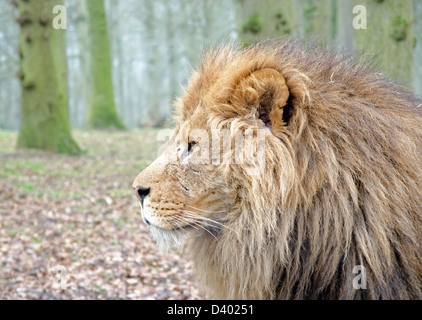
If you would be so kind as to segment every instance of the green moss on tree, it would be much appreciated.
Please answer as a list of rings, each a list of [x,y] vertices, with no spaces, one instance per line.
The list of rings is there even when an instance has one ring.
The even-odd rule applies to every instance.
[[[248,47],[252,44],[252,41],[245,41],[241,43],[241,48],[244,49]]]
[[[397,41],[402,41],[406,39],[408,27],[408,22],[404,19],[401,17],[399,16],[393,21],[392,26],[392,34],[393,38]]]
[[[89,15],[91,42],[93,84],[92,85],[91,104],[89,120],[90,126],[94,128],[122,128],[124,127],[117,114],[114,99],[111,69],[111,63],[109,41],[104,3],[104,0],[88,0],[87,5]]]
[[[239,36],[240,44],[243,48],[244,44],[249,44],[259,40],[277,38],[282,37],[288,34],[301,34],[300,29],[300,23],[301,19],[300,14],[300,2],[293,0],[286,0],[282,1],[276,0],[261,0],[257,6],[257,1],[253,0],[243,0],[237,2],[238,20],[238,24],[240,32]]]
[[[253,34],[258,34],[262,29],[262,24],[260,20],[259,14],[255,13],[251,15],[250,16],[244,23],[242,28],[243,32],[249,32]]]
[[[285,16],[281,10],[280,10],[274,15],[275,23],[275,29],[280,32],[286,35],[291,33],[292,31],[290,26]]]
[[[52,20],[52,10],[55,5],[63,5],[62,0],[17,0],[20,16],[17,20],[21,26],[20,45],[21,69],[19,73],[22,87],[22,105],[21,126],[17,144],[18,148],[33,148],[53,151],[62,153],[77,154],[81,152],[71,135],[68,117],[67,100],[66,68],[64,34],[64,30],[55,30],[50,23],[45,23],[46,19]]]

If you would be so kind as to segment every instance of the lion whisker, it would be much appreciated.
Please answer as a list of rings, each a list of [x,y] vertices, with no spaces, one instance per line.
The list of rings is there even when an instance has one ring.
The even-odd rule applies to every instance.
[[[200,221],[193,219],[188,219],[185,217],[176,217],[174,219],[179,220],[177,221],[183,222],[188,224],[195,229],[198,230],[197,226],[198,227],[206,231],[215,238],[216,241],[218,241],[218,238],[210,231],[199,223]]]
[[[189,205],[185,204],[183,204],[187,207],[191,208],[195,210],[200,211],[204,213],[222,213],[227,212],[223,210],[221,211],[215,212],[217,211],[206,210],[196,207]]]
[[[225,225],[224,224],[213,219],[201,216],[194,212],[190,211],[182,210],[181,213],[186,214],[191,217],[197,219],[199,219],[203,221],[213,223],[217,225],[225,228],[239,235],[237,231]]]
[[[185,222],[180,219],[176,217],[172,218],[175,219],[172,221],[174,221],[177,227],[177,228],[173,230],[180,233],[185,233],[186,235],[186,230],[183,229],[183,225],[181,223]]]

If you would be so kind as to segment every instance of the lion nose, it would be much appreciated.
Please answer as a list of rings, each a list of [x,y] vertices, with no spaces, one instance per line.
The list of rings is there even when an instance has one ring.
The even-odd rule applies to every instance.
[[[139,186],[135,188],[135,193],[139,199],[142,205],[145,198],[150,192],[150,188],[146,188]]]

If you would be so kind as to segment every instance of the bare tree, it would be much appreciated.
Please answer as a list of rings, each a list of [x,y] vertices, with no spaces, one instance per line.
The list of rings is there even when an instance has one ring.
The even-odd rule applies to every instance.
[[[19,0],[18,3],[20,15],[18,21],[21,27],[20,40],[20,47],[21,69],[20,75],[22,90],[22,118],[17,147],[22,148],[35,148],[65,153],[75,154],[81,151],[71,136],[70,127],[68,119],[66,78],[66,61],[64,35],[64,30],[55,30],[52,25],[53,15],[52,16],[53,7],[63,4],[62,0],[43,0],[33,1]]]

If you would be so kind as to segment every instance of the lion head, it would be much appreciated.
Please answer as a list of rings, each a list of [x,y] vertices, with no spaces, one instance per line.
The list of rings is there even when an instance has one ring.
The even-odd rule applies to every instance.
[[[229,46],[223,46],[209,51],[202,59],[201,67],[192,75],[185,94],[176,102],[177,124],[166,149],[154,162],[136,177],[133,186],[140,201],[143,220],[150,226],[154,239],[164,248],[182,248],[193,259],[197,277],[210,291],[211,297],[227,299],[366,299],[422,298],[422,165],[422,112],[417,106],[419,102],[401,87],[387,80],[363,63],[345,59],[320,48],[304,48],[293,41],[260,43],[242,50]]]

